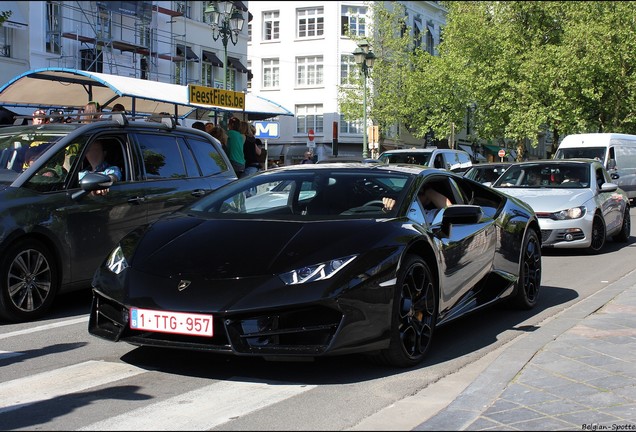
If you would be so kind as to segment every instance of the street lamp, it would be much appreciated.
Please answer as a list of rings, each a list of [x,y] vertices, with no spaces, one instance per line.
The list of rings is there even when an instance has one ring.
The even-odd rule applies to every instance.
[[[370,45],[364,41],[358,44],[358,46],[353,53],[355,61],[361,68],[364,77],[363,90],[363,148],[362,157],[367,159],[368,155],[367,121],[367,81],[370,69],[372,68],[376,57],[370,49]]]
[[[241,12],[234,7],[234,2],[230,1],[214,1],[206,8],[205,13],[209,18],[210,25],[212,28],[212,35],[214,42],[221,38],[224,49],[224,89],[227,90],[227,50],[228,42],[232,42],[233,46],[237,44],[239,34],[242,30],[245,21]]]

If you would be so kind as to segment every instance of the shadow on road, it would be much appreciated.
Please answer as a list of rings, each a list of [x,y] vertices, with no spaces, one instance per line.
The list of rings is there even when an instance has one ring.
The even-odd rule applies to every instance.
[[[571,289],[543,286],[538,306],[529,311],[522,311],[495,306],[477,312],[449,323],[437,329],[432,348],[428,356],[421,365],[410,369],[398,369],[375,364],[371,359],[363,355],[354,355],[318,358],[312,361],[274,362],[257,358],[147,347],[139,347],[122,356],[121,360],[141,368],[192,377],[224,380],[245,379],[299,382],[318,385],[356,383],[399,374],[407,370],[416,370],[457,358],[497,343],[502,332],[515,331],[521,333],[532,331],[537,327],[524,325],[522,323],[545,310],[573,300],[578,296],[577,292]]]

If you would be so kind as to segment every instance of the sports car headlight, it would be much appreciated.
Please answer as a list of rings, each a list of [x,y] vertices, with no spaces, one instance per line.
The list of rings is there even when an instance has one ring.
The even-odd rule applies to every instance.
[[[110,254],[107,258],[105,264],[108,269],[112,272],[118,275],[122,272],[128,267],[128,263],[121,245],[118,245]]]
[[[560,220],[577,219],[583,217],[586,213],[586,208],[583,206],[577,207],[568,209],[553,213],[555,219]]]
[[[336,259],[314,265],[303,267],[280,275],[280,277],[286,285],[302,284],[303,283],[324,280],[330,278],[354,260],[357,255],[354,255]]]

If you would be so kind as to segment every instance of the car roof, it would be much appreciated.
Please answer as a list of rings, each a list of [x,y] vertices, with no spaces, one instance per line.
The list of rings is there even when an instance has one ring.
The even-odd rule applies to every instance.
[[[459,152],[466,153],[462,150],[452,149],[441,148],[435,147],[428,147],[424,148],[402,149],[386,150],[380,155],[384,154],[395,153],[430,153],[436,150],[447,152]]]
[[[540,164],[545,164],[560,165],[572,163],[581,164],[585,164],[600,163],[599,161],[592,159],[576,158],[566,159],[543,159],[527,161],[514,163],[516,165],[530,165],[539,163]]]
[[[346,170],[344,169],[374,171],[401,172],[406,174],[417,175],[424,172],[446,172],[446,171],[434,168],[411,164],[383,164],[355,162],[336,162],[332,163],[310,164],[300,164],[276,167],[266,171],[272,172],[310,170]]]

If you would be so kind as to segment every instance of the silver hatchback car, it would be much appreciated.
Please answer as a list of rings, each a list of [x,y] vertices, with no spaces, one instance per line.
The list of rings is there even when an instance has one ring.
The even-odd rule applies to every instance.
[[[592,159],[570,159],[566,160],[540,160],[513,164],[491,186],[528,203],[534,210],[538,218],[542,235],[542,247],[563,248],[586,248],[589,253],[599,253],[608,238],[621,242],[628,242],[631,228],[629,200],[625,192],[618,187],[600,162]]]

